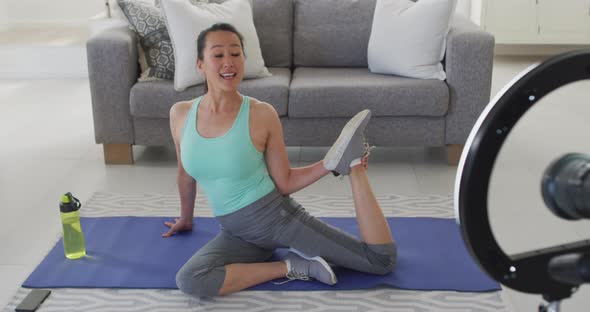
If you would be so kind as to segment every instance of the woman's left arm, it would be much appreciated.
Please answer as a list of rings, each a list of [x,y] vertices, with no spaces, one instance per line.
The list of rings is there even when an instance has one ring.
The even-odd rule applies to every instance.
[[[267,130],[267,135],[265,153],[266,162],[268,170],[278,189],[284,195],[289,195],[310,185],[331,172],[323,167],[323,161],[319,161],[311,165],[297,168],[291,168],[283,138],[283,131],[279,116],[273,107],[268,104],[261,104],[261,116],[264,120]]]

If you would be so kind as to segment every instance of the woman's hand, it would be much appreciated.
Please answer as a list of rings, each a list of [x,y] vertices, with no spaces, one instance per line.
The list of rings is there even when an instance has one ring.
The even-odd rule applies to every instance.
[[[162,235],[162,237],[166,238],[171,236],[175,234],[176,233],[187,231],[192,231],[192,220],[190,221],[183,220],[179,218],[175,218],[175,223],[169,222],[164,222],[165,225],[170,228],[170,230]]]

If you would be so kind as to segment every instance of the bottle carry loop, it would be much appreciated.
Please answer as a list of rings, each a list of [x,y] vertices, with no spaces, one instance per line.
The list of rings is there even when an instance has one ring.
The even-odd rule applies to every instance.
[[[81,207],[82,206],[80,201],[79,199],[75,197],[69,192],[66,194],[70,194],[71,198],[74,199],[76,210],[79,210]]]

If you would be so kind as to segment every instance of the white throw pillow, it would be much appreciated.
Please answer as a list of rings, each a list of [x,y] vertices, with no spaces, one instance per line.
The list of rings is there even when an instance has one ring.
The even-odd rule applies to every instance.
[[[161,7],[167,26],[174,50],[175,63],[174,87],[176,91],[181,91],[191,86],[203,83],[205,79],[198,70],[196,65],[197,55],[197,38],[200,32],[216,23],[223,22],[231,24],[245,37],[243,41],[246,60],[244,78],[268,77],[270,74],[264,64],[258,38],[253,20],[252,8],[248,0],[230,0],[221,4],[211,3],[195,6],[184,0],[161,0]]]
[[[446,39],[450,26],[450,21],[456,5],[456,0],[420,0],[416,2],[408,0],[377,0],[371,34],[368,46],[368,63],[370,71],[374,73],[398,75],[415,78],[445,80],[446,76],[441,63],[445,53],[446,45]]]

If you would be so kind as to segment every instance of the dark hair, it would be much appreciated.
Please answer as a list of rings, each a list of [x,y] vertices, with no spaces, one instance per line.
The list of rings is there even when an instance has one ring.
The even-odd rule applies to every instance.
[[[197,58],[203,62],[204,56],[204,52],[206,38],[209,33],[219,31],[225,31],[234,33],[239,39],[242,51],[245,58],[245,54],[242,34],[232,25],[228,23],[217,23],[204,30],[198,35],[197,42]],[[207,93],[208,91],[207,81],[205,80],[204,88],[204,92]]]

